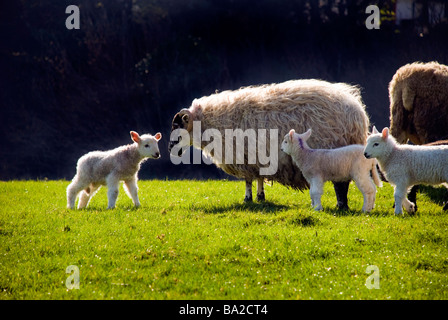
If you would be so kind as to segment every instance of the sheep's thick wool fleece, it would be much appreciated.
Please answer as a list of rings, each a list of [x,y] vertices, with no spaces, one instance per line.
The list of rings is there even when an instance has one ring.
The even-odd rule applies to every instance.
[[[292,80],[283,83],[246,87],[233,91],[225,91],[194,100],[189,110],[193,116],[193,120],[201,121],[202,131],[211,128],[218,129],[224,137],[226,129],[232,128],[249,129],[278,129],[278,142],[282,140],[284,135],[292,128],[302,133],[311,127],[315,133],[309,141],[310,147],[329,149],[352,144],[365,144],[368,132],[369,122],[361,97],[359,88],[343,83],[331,83],[319,80]],[[276,173],[268,178],[300,190],[309,186],[300,171],[293,164],[291,158],[278,150],[278,169]],[[243,178],[258,179],[260,164],[253,165],[221,164],[215,164],[229,174]],[[270,153],[268,143],[266,153]],[[266,138],[269,139],[269,131]]]

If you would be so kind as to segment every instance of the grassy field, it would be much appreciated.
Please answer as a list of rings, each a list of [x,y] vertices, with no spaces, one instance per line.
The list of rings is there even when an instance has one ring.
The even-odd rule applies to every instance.
[[[290,190],[278,184],[266,187],[266,203],[243,204],[244,183],[239,181],[139,181],[141,206],[136,210],[121,188],[116,210],[107,210],[106,188],[102,188],[86,210],[66,210],[65,191],[68,181],[20,181],[0,182],[0,299],[448,299],[448,216],[440,207],[440,196],[446,191],[426,189],[418,195],[419,212],[414,216],[394,216],[392,189],[387,183],[378,192],[375,210],[368,215],[361,212],[362,196],[352,182],[348,198],[351,211],[343,212],[335,209],[336,200],[332,184],[326,184],[323,200],[324,212],[314,212],[310,207],[309,193]],[[79,269],[79,289],[66,289],[67,267],[74,265]],[[376,273],[366,273],[368,266],[375,266]],[[367,288],[366,284],[379,284],[379,289]],[[379,275],[379,282],[373,279],[373,275]]]

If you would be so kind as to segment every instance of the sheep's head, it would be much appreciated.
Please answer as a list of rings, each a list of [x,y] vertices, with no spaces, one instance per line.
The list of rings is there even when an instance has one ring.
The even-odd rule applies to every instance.
[[[192,144],[192,135],[193,121],[191,112],[187,109],[183,109],[177,113],[174,117],[172,122],[171,135],[172,136],[174,131],[176,134],[177,140],[170,140],[168,150],[171,154],[172,149],[176,144],[178,148],[178,152],[177,156],[181,156],[183,152],[186,148]]]
[[[176,155],[180,157],[187,148],[193,144],[193,125],[194,121],[201,119],[202,115],[202,108],[198,101],[194,100],[191,107],[188,109],[183,109],[178,112],[174,117],[172,123],[171,133],[170,140],[168,148],[169,152],[171,153],[173,147],[176,145],[178,154]]]
[[[140,155],[145,158],[151,158],[155,159],[160,158],[160,153],[158,145],[158,141],[160,140],[162,136],[160,132],[153,136],[149,134],[145,134],[141,136],[135,131],[130,131],[131,138],[138,146],[138,150]]]
[[[281,150],[286,153],[286,154],[291,155],[292,151],[294,145],[298,145],[301,149],[308,148],[308,146],[306,142],[309,138],[311,136],[312,130],[308,129],[305,133],[301,134],[296,133],[294,129],[291,129],[289,133],[285,135],[281,145]]]
[[[369,159],[370,158],[376,158],[380,157],[385,154],[388,148],[388,144],[389,140],[393,139],[389,134],[389,130],[387,127],[382,130],[382,133],[379,133],[375,127],[373,127],[371,135],[368,137],[366,146],[364,150],[364,156]]]

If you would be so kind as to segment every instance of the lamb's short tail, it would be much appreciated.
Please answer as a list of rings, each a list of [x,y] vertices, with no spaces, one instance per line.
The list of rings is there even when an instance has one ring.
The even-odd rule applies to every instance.
[[[382,187],[383,185],[378,172],[377,167],[377,162],[375,158],[373,162],[372,160],[372,177],[374,182],[378,187]]]

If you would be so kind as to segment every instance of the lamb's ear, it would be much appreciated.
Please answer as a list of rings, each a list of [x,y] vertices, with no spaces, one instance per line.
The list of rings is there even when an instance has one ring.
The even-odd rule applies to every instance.
[[[161,133],[159,132],[154,135],[156,136],[154,136],[157,141],[159,141],[162,137]]]
[[[134,142],[139,143],[140,143],[141,139],[138,133],[134,131],[130,131],[131,138]]]
[[[386,126],[382,131],[382,138],[383,140],[387,140],[387,139],[389,135],[389,130]]]
[[[294,129],[291,129],[289,133],[290,140],[291,140],[292,142],[293,138],[295,131]]]
[[[378,134],[379,132],[375,126],[373,126],[372,130],[372,134]]]
[[[302,136],[303,139],[306,140],[310,138],[308,137],[310,137],[312,133],[312,129],[311,128],[307,130]]]

